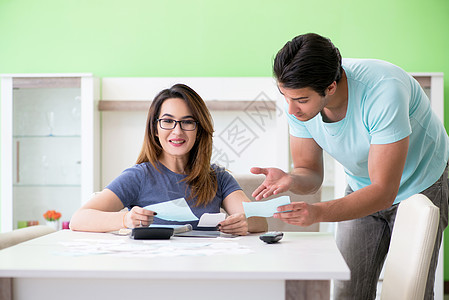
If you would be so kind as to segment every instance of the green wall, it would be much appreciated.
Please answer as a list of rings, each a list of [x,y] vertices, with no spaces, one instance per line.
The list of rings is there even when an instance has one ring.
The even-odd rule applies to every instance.
[[[255,0],[232,0],[224,1],[202,0],[173,0],[169,1],[139,0],[120,1],[116,0],[0,0],[0,73],[36,73],[91,72],[100,77],[177,76],[271,76],[271,66],[273,57],[286,41],[301,33],[316,32],[329,37],[340,49],[343,57],[374,58],[385,59],[402,67],[408,72],[443,72],[449,75],[449,0],[429,0],[425,1],[401,0],[358,1],[348,0],[316,0],[312,1],[298,0],[281,1]],[[445,279],[449,281],[449,242],[446,238]],[[449,105],[445,105],[446,129],[449,124]],[[445,95],[449,95],[449,81],[446,74]]]

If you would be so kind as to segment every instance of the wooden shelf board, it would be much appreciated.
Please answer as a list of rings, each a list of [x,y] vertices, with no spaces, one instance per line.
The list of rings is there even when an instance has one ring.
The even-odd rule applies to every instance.
[[[245,101],[247,100],[241,101],[213,100],[205,101],[207,106],[210,110],[217,111],[239,111],[248,110],[246,111],[268,110],[272,111],[276,110],[276,106],[275,101],[270,100],[258,101]],[[148,111],[152,101],[146,101],[124,100],[120,101],[116,100],[100,100],[97,108],[101,111]]]
[[[53,77],[42,77],[38,78],[32,77],[21,77],[17,78],[13,78],[13,88],[81,88],[81,79],[78,77],[65,77],[61,78]]]

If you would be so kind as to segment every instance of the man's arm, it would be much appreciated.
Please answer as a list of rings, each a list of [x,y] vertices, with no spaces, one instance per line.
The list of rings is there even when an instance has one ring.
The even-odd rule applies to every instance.
[[[394,143],[381,145],[371,145],[368,160],[368,168],[371,184],[366,187],[354,192],[347,196],[327,203],[324,202],[317,205],[320,210],[320,222],[338,221],[359,218],[390,207],[393,203],[397,195],[408,151],[409,137]]]
[[[316,192],[321,186],[324,177],[323,156],[323,151],[313,138],[301,138],[290,136],[290,146],[293,163],[293,169],[291,173],[292,183],[290,186],[290,190],[294,193],[299,194],[311,194]]]
[[[290,190],[295,193],[300,194],[311,194],[317,191],[321,186],[323,179],[323,159],[322,150],[314,140],[310,138],[298,138],[290,135],[290,148],[292,153],[294,169],[291,173],[287,173],[277,168],[267,168],[253,167],[250,171],[254,174],[264,174],[266,177],[264,181],[251,195],[258,200]]]
[[[285,210],[292,210],[292,212],[275,214],[275,216],[288,223],[303,226],[308,226],[317,222],[334,222],[359,218],[390,207],[394,201],[398,191],[408,151],[409,137],[394,143],[381,145],[371,145],[368,160],[368,168],[371,184],[342,198],[330,201],[313,204],[302,203],[304,202],[290,204],[279,208],[280,211]]]

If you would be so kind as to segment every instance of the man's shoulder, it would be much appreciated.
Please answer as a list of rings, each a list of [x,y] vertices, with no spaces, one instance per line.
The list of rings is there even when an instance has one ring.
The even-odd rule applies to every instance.
[[[404,70],[397,66],[386,61],[375,59],[344,59],[342,64],[348,79],[353,85],[361,85],[369,90],[381,86],[397,85],[398,81],[408,82],[410,77]]]
[[[400,72],[405,72],[401,68],[389,62],[383,60],[377,59],[371,59],[349,58],[344,58],[342,61],[342,65],[345,71],[349,71],[354,73],[363,72],[379,72],[384,74]]]

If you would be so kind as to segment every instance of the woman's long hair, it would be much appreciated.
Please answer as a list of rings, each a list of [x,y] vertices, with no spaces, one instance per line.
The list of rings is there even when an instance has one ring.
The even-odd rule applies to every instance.
[[[197,197],[196,206],[205,205],[214,199],[217,189],[217,176],[211,167],[210,162],[212,151],[213,124],[211,115],[202,98],[191,88],[183,84],[176,84],[170,88],[162,91],[156,96],[151,105],[148,113],[144,139],[141,151],[136,162],[137,164],[149,162],[157,169],[157,163],[163,150],[157,135],[157,124],[162,104],[166,100],[172,98],[179,98],[186,102],[192,113],[194,118],[198,123],[197,133],[195,143],[190,152],[186,168],[187,176],[183,181],[186,181],[191,189],[191,193],[187,199],[192,199]]]

